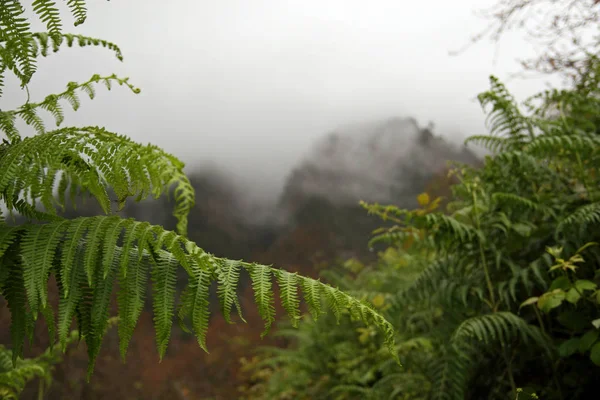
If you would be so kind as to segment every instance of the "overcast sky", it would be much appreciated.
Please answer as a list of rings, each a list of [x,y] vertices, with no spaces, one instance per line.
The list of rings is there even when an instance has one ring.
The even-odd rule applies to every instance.
[[[510,72],[520,71],[515,58],[532,55],[532,48],[519,34],[507,35],[497,47],[488,41],[477,44],[459,56],[450,56],[448,52],[462,47],[489,22],[474,15],[475,10],[494,4],[492,0],[434,0],[409,2],[397,0],[218,0],[115,0],[109,1],[92,0],[88,2],[89,18],[83,26],[74,29],[69,18],[64,30],[103,38],[118,43],[126,59],[120,64],[109,51],[98,49],[67,49],[40,62],[40,68],[31,85],[32,99],[63,90],[68,80],[84,81],[94,74],[128,76],[143,92],[136,96],[121,88],[108,93],[100,87],[96,101],[84,101],[81,110],[67,118],[68,124],[101,125],[139,141],[155,143],[178,156],[191,166],[207,161],[216,161],[242,177],[265,187],[279,187],[286,175],[316,139],[340,125],[395,116],[414,116],[422,126],[433,120],[438,134],[456,138],[484,132],[484,117],[474,97],[488,87],[488,75],[494,74],[505,80]],[[509,81],[509,87],[520,99],[543,88],[541,80]]]

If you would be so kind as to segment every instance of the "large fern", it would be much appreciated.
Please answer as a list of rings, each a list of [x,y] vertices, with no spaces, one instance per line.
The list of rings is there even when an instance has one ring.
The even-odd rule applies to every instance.
[[[67,100],[75,110],[79,107],[78,91],[84,91],[93,99],[96,83],[127,85],[136,94],[140,90],[119,77],[94,75],[88,82],[69,84],[65,92],[47,97],[38,103],[29,102],[16,110],[0,112],[0,129],[4,137],[0,150],[0,202],[9,213],[15,212],[30,219],[28,223],[12,227],[0,213],[0,293],[7,301],[11,314],[12,364],[17,367],[23,354],[25,337],[31,338],[35,322],[41,314],[46,321],[51,338],[56,331],[61,348],[65,349],[72,321],[76,319],[81,338],[86,341],[89,357],[88,377],[92,373],[109,318],[109,304],[117,283],[120,347],[124,358],[146,297],[146,281],[151,280],[156,339],[160,358],[164,356],[169,341],[173,317],[177,314],[179,322],[197,336],[200,345],[206,350],[206,334],[208,327],[208,293],[211,283],[216,281],[221,310],[228,322],[233,306],[244,320],[236,292],[241,272],[248,273],[252,281],[257,306],[268,330],[275,318],[273,280],[278,282],[283,306],[294,324],[300,319],[300,290],[315,318],[324,310],[323,300],[338,318],[346,310],[352,317],[382,329],[384,339],[394,358],[394,333],[390,324],[372,307],[329,285],[273,267],[214,257],[186,238],[187,216],[194,204],[194,190],[183,171],[184,163],[154,145],[142,145],[99,127],[70,127],[47,130],[38,112],[45,109],[54,116],[58,126],[64,121],[61,101]],[[61,17],[54,1],[35,0],[32,9],[46,25],[48,32],[35,34],[30,31],[24,8],[19,1],[3,0],[0,6],[0,73],[11,70],[26,87],[35,71],[36,56],[46,56],[49,48],[57,51],[62,43],[105,46],[122,58],[119,48],[112,43],[82,36],[62,33]],[[65,205],[66,191],[73,197],[86,193],[97,199],[103,210],[110,215],[112,200],[121,208],[130,196],[138,200],[174,192],[177,233],[143,222],[111,215],[65,220],[57,210]],[[76,25],[84,22],[86,15],[85,1],[80,0],[67,3],[76,19]],[[58,310],[53,310],[48,299],[48,280],[56,277],[59,294]],[[189,281],[181,297],[176,298],[175,282],[179,268],[184,269]],[[34,128],[36,135],[23,137],[15,126],[18,117]]]

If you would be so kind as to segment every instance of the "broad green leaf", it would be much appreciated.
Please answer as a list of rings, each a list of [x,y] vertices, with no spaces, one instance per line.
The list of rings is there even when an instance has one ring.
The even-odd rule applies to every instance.
[[[540,297],[537,304],[539,309],[547,313],[552,309],[560,306],[564,300],[566,295],[564,291],[560,289],[553,290],[555,291],[545,293]]]
[[[590,290],[594,290],[598,287],[597,286],[594,282],[587,280],[577,280],[575,283],[575,287],[580,291]]]
[[[539,299],[539,297],[530,297],[522,303],[521,304],[519,308],[520,308],[537,303]]]
[[[550,292],[557,289],[561,289],[565,291],[571,288],[573,286],[572,285],[567,276],[560,276],[553,281],[549,289],[548,289]]]
[[[582,353],[586,352],[597,340],[599,335],[600,335],[600,331],[596,330],[591,330],[587,332],[580,338],[579,349],[579,351]]]
[[[578,351],[580,338],[575,337],[565,341],[558,346],[559,355],[564,358],[568,357]]]
[[[580,300],[581,296],[580,292],[575,288],[570,288],[566,294],[565,299],[569,302],[573,304],[575,304]]]
[[[593,363],[599,366],[600,366],[600,343],[596,343],[592,348],[590,352],[590,358]]]

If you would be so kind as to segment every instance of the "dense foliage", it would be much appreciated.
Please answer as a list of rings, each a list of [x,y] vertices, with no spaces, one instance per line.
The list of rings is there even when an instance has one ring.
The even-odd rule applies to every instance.
[[[376,232],[370,246],[387,245],[376,265],[363,266],[354,262],[327,271],[327,277],[353,293],[370,301],[394,326],[397,332],[396,348],[404,367],[400,368],[384,357],[372,328],[360,328],[350,322],[338,327],[326,318],[298,330],[282,330],[294,343],[289,349],[270,349],[246,363],[253,383],[244,389],[246,398],[293,399],[507,399],[534,394],[545,400],[595,398],[600,367],[600,198],[600,61],[590,56],[587,70],[569,90],[548,90],[528,100],[521,108],[502,84],[492,76],[490,90],[478,96],[483,107],[488,111],[490,134],[470,137],[467,141],[485,145],[491,152],[480,169],[457,164],[449,173],[460,180],[453,187],[449,203],[442,210],[440,200],[422,194],[416,211],[365,203],[366,210],[395,223],[394,227]]]
[[[68,101],[74,110],[80,106],[78,95],[82,90],[93,98],[96,84],[103,83],[110,89],[112,84],[126,85],[136,94],[140,90],[119,77],[94,75],[88,82],[69,84],[63,93],[48,96],[38,103],[29,101],[17,110],[0,110],[0,130],[3,140],[0,146],[0,249],[0,294],[6,301],[11,314],[12,367],[5,362],[6,351],[0,349],[2,385],[18,392],[26,380],[37,374],[18,374],[27,366],[35,365],[41,376],[47,376],[46,358],[23,361],[25,337],[31,340],[39,315],[45,320],[52,343],[56,334],[63,352],[68,342],[72,320],[76,320],[80,338],[85,340],[89,357],[88,375],[92,372],[109,321],[110,303],[117,283],[118,323],[121,353],[124,358],[146,298],[147,282],[150,277],[157,347],[162,359],[169,343],[173,317],[177,315],[182,328],[194,333],[204,350],[209,320],[209,294],[211,285],[215,282],[222,313],[229,323],[233,307],[243,321],[237,290],[241,273],[249,273],[258,309],[268,330],[275,317],[273,280],[277,281],[282,305],[295,326],[300,318],[300,287],[303,299],[315,318],[329,308],[339,318],[344,310],[367,323],[382,328],[388,347],[393,351],[393,331],[390,324],[369,305],[319,281],[268,266],[214,257],[186,238],[187,216],[195,200],[194,191],[183,170],[184,163],[154,145],[142,145],[99,127],[69,127],[47,130],[39,111],[44,110],[52,114],[60,126],[64,118],[61,102]],[[25,9],[19,0],[0,1],[0,89],[6,72],[10,72],[18,78],[23,88],[27,88],[36,70],[36,57],[47,56],[50,48],[57,52],[62,44],[96,45],[110,48],[121,59],[121,52],[116,45],[97,39],[62,33],[60,12],[53,0],[34,0],[32,10],[46,24],[47,32],[32,33]],[[69,219],[59,215],[66,203],[66,191],[73,197],[86,194],[96,198],[105,212],[110,215],[113,202],[122,207],[129,196],[139,200],[171,193],[175,201],[174,216],[178,219],[177,233],[148,223],[111,215]],[[67,4],[79,26],[86,20],[85,0],[68,0]],[[177,303],[175,286],[180,266],[187,273],[188,282]],[[29,218],[26,224],[10,225],[4,218],[5,209]],[[21,135],[16,124],[19,119],[35,130],[28,136]],[[57,286],[59,298],[57,307],[49,300],[49,284]]]

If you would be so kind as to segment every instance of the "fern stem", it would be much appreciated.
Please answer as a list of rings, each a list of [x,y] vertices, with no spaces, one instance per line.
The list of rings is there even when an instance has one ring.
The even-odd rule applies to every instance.
[[[538,308],[537,307],[533,307],[535,313],[541,330],[545,335],[546,333],[545,326],[543,322],[543,320]]]
[[[503,357],[507,366],[507,373],[511,387],[513,397],[517,393],[517,389],[512,369],[512,359],[509,359],[508,355],[506,351],[506,347],[507,346],[503,345],[503,349],[502,351]],[[514,355],[514,350],[513,352],[513,357]]]
[[[483,266],[487,287],[489,292],[490,300],[490,307],[495,313],[496,309],[496,304],[494,292],[493,287],[488,268],[485,256],[482,242],[481,238],[478,238],[479,251],[481,260]],[[473,203],[474,208],[475,220],[478,232],[482,231],[481,230],[481,225],[478,211],[477,210],[477,200],[474,189],[471,191]]]
[[[587,197],[588,197],[590,201],[591,201],[595,200],[593,198],[592,191],[590,188],[586,178],[585,169],[582,162],[579,152],[576,152],[576,158],[578,165],[580,169],[582,183],[586,191]]]
[[[44,381],[43,377],[41,377],[39,378],[38,391],[38,397],[37,395],[38,400],[43,400],[44,396]]]

